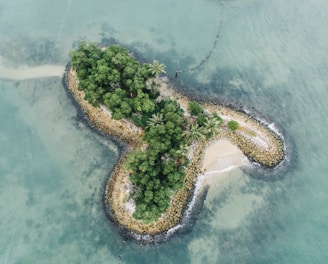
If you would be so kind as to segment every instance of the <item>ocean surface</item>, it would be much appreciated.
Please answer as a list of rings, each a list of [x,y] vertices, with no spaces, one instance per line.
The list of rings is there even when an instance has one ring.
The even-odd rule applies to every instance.
[[[328,116],[328,1],[324,0],[187,0],[145,0],[141,1],[129,0],[55,0],[0,0],[0,249],[0,263],[137,263],[203,263],[327,263],[328,259]],[[62,85],[62,74],[70,52],[80,40],[107,43],[119,43],[132,49],[134,54],[143,61],[151,62],[156,59],[167,65],[167,73],[178,89],[196,97],[240,104],[278,127],[291,147],[290,160],[278,177],[268,177],[272,172],[262,171],[255,177],[238,169],[217,176],[209,188],[206,198],[198,213],[194,215],[190,226],[172,236],[164,243],[156,245],[141,245],[122,236],[114,225],[106,218],[102,201],[104,185],[119,156],[119,147],[115,142],[92,131],[75,108]],[[175,70],[184,70],[175,81]]]

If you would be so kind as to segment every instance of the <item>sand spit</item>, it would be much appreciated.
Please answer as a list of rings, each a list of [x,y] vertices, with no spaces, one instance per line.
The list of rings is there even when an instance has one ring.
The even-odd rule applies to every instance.
[[[217,112],[223,119],[223,126],[217,138],[209,142],[201,141],[194,145],[192,158],[189,167],[187,168],[183,188],[176,192],[167,211],[157,222],[146,224],[131,217],[131,209],[133,205],[129,199],[129,193],[132,187],[128,173],[124,168],[126,153],[122,154],[120,160],[111,174],[105,189],[105,201],[109,216],[125,230],[133,234],[134,238],[138,237],[142,242],[153,241],[159,235],[168,233],[180,224],[188,204],[195,192],[195,184],[199,175],[205,175],[214,171],[227,169],[222,164],[222,160],[230,158],[230,162],[227,166],[244,166],[249,164],[244,154],[251,160],[267,167],[273,167],[281,162],[284,157],[284,148],[282,140],[272,131],[258,121],[244,114],[223,106],[206,104],[204,108],[209,112]],[[127,120],[113,120],[108,110],[104,107],[95,108],[83,99],[85,94],[77,89],[78,83],[75,71],[68,69],[65,76],[68,88],[83,111],[94,127],[129,144],[128,151],[142,147],[141,139],[143,131]],[[175,98],[185,110],[189,99],[173,90],[164,80],[159,80],[161,84],[161,96]],[[231,132],[227,127],[227,122],[232,119],[237,121],[241,127],[235,132]]]
[[[0,78],[12,80],[21,80],[37,78],[46,77],[62,77],[66,68],[61,65],[43,65],[32,67],[25,65],[21,65],[18,67],[14,68],[5,66],[5,65],[1,63],[1,59],[0,62]]]

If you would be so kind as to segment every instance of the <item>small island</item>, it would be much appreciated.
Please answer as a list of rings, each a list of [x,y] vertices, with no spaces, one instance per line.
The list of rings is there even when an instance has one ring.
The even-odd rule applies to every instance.
[[[181,221],[188,202],[194,194],[195,180],[207,170],[203,166],[206,149],[219,140],[227,140],[239,148],[250,161],[268,168],[275,168],[285,157],[285,148],[281,136],[267,126],[248,115],[225,106],[198,102],[179,93],[170,86],[167,79],[159,76],[165,72],[165,66],[157,61],[142,64],[134,58],[128,50],[118,45],[114,45],[104,48],[84,42],[80,42],[78,48],[70,54],[71,60],[65,76],[65,81],[69,90],[87,118],[94,127],[104,133],[126,142],[128,146],[121,156],[109,178],[105,190],[104,201],[111,218],[124,229],[135,234],[154,236],[164,233],[178,225]]]

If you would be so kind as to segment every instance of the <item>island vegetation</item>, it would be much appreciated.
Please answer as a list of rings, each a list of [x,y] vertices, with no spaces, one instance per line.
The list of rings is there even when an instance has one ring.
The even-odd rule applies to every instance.
[[[162,96],[163,84],[159,77],[160,73],[165,73],[165,66],[155,60],[151,63],[139,63],[127,49],[117,45],[101,48],[93,43],[80,42],[77,49],[70,53],[71,61],[71,66],[67,74],[67,81],[68,87],[81,106],[84,112],[95,125],[99,129],[128,142],[131,146],[129,153],[121,159],[106,188],[106,200],[113,208],[115,220],[130,230],[145,234],[152,234],[165,231],[177,224],[181,219],[185,206],[192,192],[195,179],[200,172],[201,154],[205,146],[211,139],[223,137],[228,139],[242,149],[245,154],[252,160],[270,167],[274,167],[283,159],[284,153],[283,147],[279,137],[258,122],[245,115],[221,106],[205,105],[175,93],[171,96]],[[123,218],[128,215],[123,204],[130,200],[135,207],[130,216]],[[268,140],[270,146],[261,146],[257,143],[260,136]],[[121,195],[126,186],[130,186],[127,195]],[[104,124],[105,119],[111,120],[108,124]],[[118,187],[114,187],[119,180]],[[224,118],[218,114],[223,113]],[[251,129],[247,126],[251,123]]]
[[[187,155],[189,147],[193,140],[209,139],[218,133],[222,120],[216,113],[212,115],[206,114],[199,103],[191,101],[188,106],[191,117],[184,116],[184,111],[176,101],[171,99],[159,100],[159,85],[153,80],[165,69],[163,64],[159,64],[156,60],[151,64],[146,63],[141,64],[123,47],[114,45],[102,50],[95,44],[89,44],[81,42],[76,51],[71,52],[71,66],[76,71],[79,82],[78,89],[84,92],[86,100],[94,106],[104,105],[111,111],[113,119],[128,118],[136,125],[143,128],[144,132],[142,139],[147,148],[137,150],[129,154],[125,166],[130,172],[130,180],[134,186],[131,196],[137,205],[133,216],[146,222],[157,220],[167,209],[174,192],[181,189],[185,176],[185,170],[189,163]]]

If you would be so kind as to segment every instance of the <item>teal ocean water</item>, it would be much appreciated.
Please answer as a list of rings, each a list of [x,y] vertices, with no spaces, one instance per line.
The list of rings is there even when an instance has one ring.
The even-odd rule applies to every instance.
[[[328,159],[327,130],[328,94],[328,1],[284,0],[267,1],[257,0],[187,0],[174,1],[145,0],[141,1],[125,0],[78,0],[18,0],[10,1],[0,0],[0,235],[0,263],[193,263],[327,263],[328,255]],[[63,88],[61,75],[68,60],[68,53],[79,40],[117,42],[133,49],[138,57],[150,62],[156,59],[166,64],[168,75],[173,79],[176,70],[194,67],[206,57],[213,45],[220,24],[220,36],[210,58],[196,70],[181,73],[177,79],[181,90],[202,97],[239,103],[258,112],[268,120],[283,128],[287,140],[293,147],[292,160],[284,175],[273,181],[257,179],[239,170],[233,170],[213,181],[203,206],[191,227],[173,236],[164,244],[143,246],[122,237],[112,223],[107,220],[102,203],[104,184],[119,155],[118,146],[112,141],[94,133],[81,118]]]

